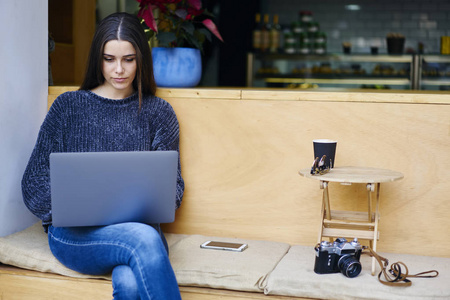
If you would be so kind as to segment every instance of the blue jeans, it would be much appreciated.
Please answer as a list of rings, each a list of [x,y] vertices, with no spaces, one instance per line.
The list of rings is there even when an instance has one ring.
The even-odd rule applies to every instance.
[[[56,227],[50,226],[48,230],[49,244],[53,254],[64,266],[81,273],[93,275],[102,275],[112,272],[113,299],[181,299],[177,282],[168,257],[167,244],[161,231],[159,225],[149,225],[138,223],[123,223],[114,225],[98,227]]]

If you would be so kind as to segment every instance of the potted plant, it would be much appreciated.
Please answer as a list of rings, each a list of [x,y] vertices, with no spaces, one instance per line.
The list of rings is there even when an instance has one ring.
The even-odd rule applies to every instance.
[[[219,40],[223,40],[215,24],[211,19],[213,15],[205,9],[202,8],[201,0],[137,0],[139,3],[139,9],[138,16],[147,27],[146,32],[148,34],[149,40],[155,37],[159,47],[153,47],[152,51],[155,79],[158,86],[184,87],[197,85],[201,78],[201,54],[203,51],[203,43],[207,40],[212,41],[212,35],[216,36]],[[185,76],[182,70],[185,70]]]
[[[388,54],[403,54],[405,41],[405,36],[399,33],[388,33],[386,37],[387,45],[387,50]]]

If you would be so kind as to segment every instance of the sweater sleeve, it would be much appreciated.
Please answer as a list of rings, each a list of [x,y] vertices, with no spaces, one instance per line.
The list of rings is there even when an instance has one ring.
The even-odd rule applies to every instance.
[[[163,151],[174,150],[178,152],[178,167],[177,182],[176,205],[176,210],[180,207],[182,200],[184,192],[184,181],[181,174],[181,168],[179,150],[179,124],[175,112],[168,102],[163,101],[158,109],[157,108],[158,113],[157,117],[153,121],[153,126],[155,126],[155,135],[152,144],[152,149],[159,151]]]
[[[24,173],[22,180],[22,190],[23,200],[28,209],[36,216],[43,221],[42,223],[45,228],[52,223],[51,212],[50,177],[50,168],[49,157],[51,152],[61,152],[59,149],[58,136],[61,131],[60,114],[57,108],[58,104],[53,104],[44,121],[41,126],[36,143]]]

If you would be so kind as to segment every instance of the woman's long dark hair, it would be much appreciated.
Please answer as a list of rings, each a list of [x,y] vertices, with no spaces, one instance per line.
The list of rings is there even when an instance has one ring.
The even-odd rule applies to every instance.
[[[102,74],[103,54],[105,44],[111,40],[129,41],[132,44],[136,52],[136,62],[137,66],[135,78],[133,82],[133,86],[134,90],[138,91],[139,99],[139,109],[142,104],[142,95],[155,95],[157,86],[154,78],[151,51],[144,30],[137,17],[131,14],[121,12],[112,14],[102,20],[97,27],[91,46],[84,80],[79,90],[90,90],[104,83],[105,79]]]

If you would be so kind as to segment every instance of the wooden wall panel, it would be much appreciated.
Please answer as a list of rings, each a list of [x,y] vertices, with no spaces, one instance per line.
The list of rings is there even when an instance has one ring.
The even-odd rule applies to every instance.
[[[73,34],[75,51],[74,56],[74,84],[81,84],[84,78],[87,61],[88,59],[89,51],[94,34],[96,25],[96,0],[75,0],[73,4],[74,16],[74,29]]]
[[[404,180],[381,184],[381,209],[379,251],[450,257],[450,240],[446,238],[450,230],[450,150],[450,95],[441,93],[332,93],[310,92],[202,89],[160,89],[157,94],[172,104],[180,121],[182,173],[187,184],[182,206],[178,211],[175,223],[164,225],[167,232],[269,240],[315,246],[320,220],[321,192],[318,182],[297,175],[299,170],[309,166],[313,159],[312,140],[316,138],[330,138],[338,140],[336,159],[336,166],[361,166],[391,169],[404,173]],[[343,186],[336,183],[329,184],[332,209],[366,210],[366,190],[364,185]],[[64,89],[73,90],[77,87],[53,88],[49,88],[49,105]]]
[[[69,44],[56,43],[55,47],[55,51],[50,54],[51,65],[53,80],[54,84],[74,84],[74,49],[73,45]]]
[[[96,0],[73,0],[69,1],[49,0],[49,32],[53,37],[55,41],[55,50],[50,55],[54,85],[80,85],[84,77],[85,68],[92,38],[95,32],[96,20],[95,14],[96,8]]]
[[[377,103],[263,100],[245,101],[229,101],[205,99],[166,98],[174,107],[181,124],[181,143],[183,174],[186,180],[186,193],[175,223],[165,227],[168,231],[180,233],[228,236],[279,241],[314,246],[317,238],[321,200],[321,192],[317,181],[309,180],[298,175],[298,170],[309,166],[312,161],[312,139],[317,138],[338,139],[336,165],[366,166],[390,169],[402,172],[406,177],[401,181],[381,184],[381,213],[379,251],[450,256],[450,242],[446,237],[450,229],[450,205],[448,199],[450,192],[450,137],[450,106],[437,104]],[[366,190],[364,185],[343,186],[331,183],[330,194],[333,209],[366,209]]]

